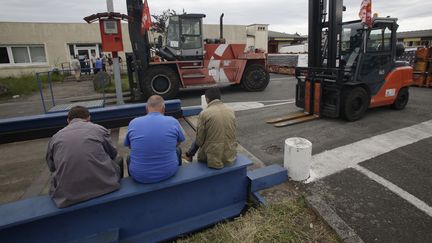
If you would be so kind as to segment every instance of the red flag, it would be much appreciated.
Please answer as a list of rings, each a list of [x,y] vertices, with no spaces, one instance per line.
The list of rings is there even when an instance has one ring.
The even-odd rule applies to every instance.
[[[147,0],[145,0],[142,11],[141,28],[141,35],[142,35],[151,28],[152,24],[151,21],[151,17]]]
[[[360,10],[359,15],[360,18],[362,23],[368,26],[371,26],[372,24],[372,0],[362,0],[361,6]]]

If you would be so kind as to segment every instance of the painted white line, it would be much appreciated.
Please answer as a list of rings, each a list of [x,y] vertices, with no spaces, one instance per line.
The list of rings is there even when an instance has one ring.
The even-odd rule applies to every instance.
[[[256,109],[268,107],[277,106],[288,104],[292,104],[296,102],[294,101],[289,101],[287,102],[277,103],[275,104],[265,105],[259,102],[239,102],[225,103],[226,105],[235,111],[242,111]]]
[[[367,169],[359,165],[357,165],[353,168],[362,173],[371,179],[385,187],[394,193],[410,203],[419,209],[424,212],[429,216],[432,217],[432,207],[427,204],[421,200],[396,185],[382,177]]]
[[[311,176],[307,182],[308,183],[343,170],[354,166],[361,162],[371,159],[380,155],[396,149],[419,141],[428,138],[432,137],[432,120],[431,120],[415,125],[372,137],[350,144],[317,154],[312,157],[311,172]]]
[[[270,81],[274,81],[285,80],[290,79],[295,77],[293,76],[289,76],[291,77],[281,78],[271,78]]]
[[[267,107],[278,106],[288,104],[293,104],[296,102],[294,101],[289,101],[287,102],[278,103],[274,104],[266,105],[263,107]]]
[[[295,99],[285,99],[281,100],[268,100],[260,101],[256,101],[254,102],[267,103],[273,103],[288,102],[295,102]]]
[[[230,103],[225,103],[226,105],[235,111],[240,111],[253,109],[260,108],[264,107],[264,104],[257,102],[234,102]]]

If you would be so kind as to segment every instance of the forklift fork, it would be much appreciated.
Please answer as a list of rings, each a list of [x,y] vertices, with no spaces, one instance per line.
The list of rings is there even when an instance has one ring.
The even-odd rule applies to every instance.
[[[285,121],[292,120],[309,116],[309,114],[305,112],[301,111],[293,113],[284,116],[273,118],[266,120],[266,123],[271,124],[280,123]]]
[[[322,87],[320,82],[313,82],[306,80],[304,86],[300,86],[304,89],[304,105],[305,111],[300,111],[283,116],[279,117],[273,118],[266,120],[267,123],[272,124],[276,127],[283,127],[297,124],[318,119],[320,118],[321,98],[321,87]]]

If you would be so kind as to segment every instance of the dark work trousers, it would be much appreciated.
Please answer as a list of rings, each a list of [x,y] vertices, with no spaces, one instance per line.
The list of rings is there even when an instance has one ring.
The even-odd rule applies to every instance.
[[[178,145],[176,148],[177,157],[179,164],[180,167],[182,164],[182,151],[180,147]]]
[[[195,156],[196,152],[198,151],[199,147],[196,143],[195,140],[191,145],[191,146],[187,152],[186,151],[186,156],[191,157]]]
[[[178,145],[176,148],[176,152],[178,161],[178,165],[181,166],[182,164],[182,157],[181,159],[182,151],[181,149]],[[130,170],[129,172],[130,165],[129,167],[130,163],[130,156],[127,156],[127,160],[128,172],[130,176]]]
[[[120,170],[120,178],[123,178],[124,176],[124,170],[123,157],[119,156],[117,156],[114,160],[115,163],[119,166]]]
[[[86,75],[90,75],[91,71],[90,65],[86,65],[85,68],[85,73]]]

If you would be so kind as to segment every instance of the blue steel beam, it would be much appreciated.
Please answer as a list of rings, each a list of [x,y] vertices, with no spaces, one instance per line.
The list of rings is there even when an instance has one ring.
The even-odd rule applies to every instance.
[[[288,175],[287,170],[279,165],[274,164],[266,167],[261,168],[248,172],[247,175],[250,181],[250,190],[252,193],[260,191],[285,182],[288,181]]]
[[[244,155],[238,155],[234,164],[219,170],[208,168],[205,163],[193,163],[187,166],[181,166],[175,176],[162,182],[151,184],[141,184],[134,181],[129,177],[121,180],[121,187],[118,191],[69,207],[61,209],[56,208],[49,196],[41,196],[18,201],[0,206],[0,236],[1,242],[17,243],[22,242],[81,242],[85,239],[94,239],[108,237],[115,237],[117,231],[120,242],[156,242],[171,239],[179,235],[198,230],[226,219],[239,215],[246,205],[248,193],[247,167],[253,163]]]
[[[31,116],[3,119],[0,120],[0,144],[42,138],[51,136],[67,125],[67,112],[58,112],[60,113],[47,114]],[[92,122],[96,123],[108,128],[115,128],[125,126],[133,119],[146,114],[146,103],[140,104],[132,104],[92,109],[90,110]],[[181,107],[181,102],[178,100],[170,100],[165,102],[166,114],[178,118],[183,116],[183,111]],[[183,110],[189,115],[194,115],[199,113],[201,109],[194,107]]]

